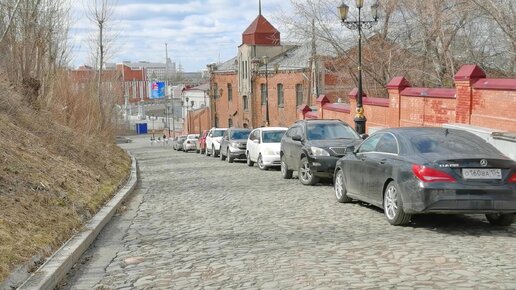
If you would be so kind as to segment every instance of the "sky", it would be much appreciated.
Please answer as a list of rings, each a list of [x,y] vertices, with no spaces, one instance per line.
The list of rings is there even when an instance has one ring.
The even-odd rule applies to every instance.
[[[224,61],[236,56],[238,47],[242,40],[242,33],[258,15],[258,0],[117,0],[110,24],[109,38],[113,39],[108,45],[109,50],[107,62],[138,61],[165,62],[165,43],[168,43],[168,56],[177,65],[181,64],[185,72],[199,71],[206,68],[207,64],[220,61]],[[87,17],[88,6],[93,0],[72,1],[72,26],[70,32],[70,39],[72,46],[72,63],[74,67],[86,64],[91,64],[91,41],[95,36],[95,26]],[[278,25],[273,21],[274,15],[289,5],[289,0],[262,0],[262,13],[273,25],[279,29]]]

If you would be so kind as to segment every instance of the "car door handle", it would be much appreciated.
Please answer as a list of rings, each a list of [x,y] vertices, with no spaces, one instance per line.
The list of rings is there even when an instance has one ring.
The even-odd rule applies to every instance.
[[[381,159],[379,162],[379,164],[385,164],[387,160],[385,159]]]

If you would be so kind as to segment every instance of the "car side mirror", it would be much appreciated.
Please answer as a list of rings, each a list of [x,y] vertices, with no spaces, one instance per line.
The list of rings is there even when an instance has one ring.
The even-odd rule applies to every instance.
[[[302,136],[298,135],[293,135],[292,138],[292,140],[297,141],[302,141]]]
[[[364,140],[368,138],[370,136],[367,134],[360,134],[361,139]]]
[[[348,153],[355,153],[355,149],[356,149],[354,145],[348,145],[346,148],[345,152]]]
[[[252,141],[254,142],[252,143],[258,144],[261,142],[257,139],[256,139]]]

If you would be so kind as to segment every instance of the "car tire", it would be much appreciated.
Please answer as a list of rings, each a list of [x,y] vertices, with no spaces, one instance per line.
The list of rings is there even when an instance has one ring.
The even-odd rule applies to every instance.
[[[233,163],[234,160],[235,159],[229,156],[229,152],[227,152],[227,159],[228,163]]]
[[[292,179],[293,171],[294,170],[289,170],[284,156],[281,156],[281,168],[280,168],[283,179]]]
[[[212,146],[212,151],[211,155],[216,158],[217,156],[218,158],[218,155],[215,150],[214,146]]]
[[[225,161],[226,160],[226,156],[224,156],[222,152],[222,147],[219,155],[221,161]]]
[[[334,187],[337,200],[340,203],[348,203],[352,201],[352,199],[347,196],[347,191],[345,186],[343,170],[339,169],[335,175],[335,178]]]
[[[266,167],[263,163],[263,159],[261,154],[259,154],[257,161],[258,168],[261,170],[266,170],[268,169],[267,166]]]
[[[254,163],[255,162],[251,161],[249,152],[247,152],[246,155],[246,163],[249,167],[253,167],[254,165]]]
[[[503,226],[509,226],[514,223],[514,222],[516,218],[516,214],[510,213],[502,214],[498,214],[494,213],[496,214],[487,214],[485,215],[487,219],[492,225]]]
[[[410,214],[406,214],[403,210],[403,206],[400,192],[397,185],[393,180],[387,186],[384,193],[383,204],[384,209],[384,213],[389,223],[396,226],[405,225],[410,222],[411,216]]]
[[[305,185],[315,185],[319,180],[319,178],[314,175],[311,171],[309,166],[308,159],[304,156],[301,160],[298,172],[299,179],[302,184]]]
[[[205,149],[205,156],[210,156],[209,152],[208,151],[206,147]]]

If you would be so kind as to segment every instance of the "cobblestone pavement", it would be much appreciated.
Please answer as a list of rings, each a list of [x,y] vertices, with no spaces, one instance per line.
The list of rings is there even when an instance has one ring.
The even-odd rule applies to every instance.
[[[508,228],[490,226],[483,216],[445,216],[433,215],[416,217],[410,226],[396,227],[388,225],[381,210],[362,204],[337,204],[331,184],[321,184],[311,187],[302,186],[297,179],[282,180],[278,170],[260,171],[257,167],[251,168],[240,162],[232,164],[198,154],[173,151],[170,147],[157,145],[151,146],[147,139],[136,138],[134,143],[124,145],[139,161],[141,181],[125,211],[119,213],[99,237],[95,245],[84,255],[83,260],[63,288],[70,289],[158,289],[347,289],[351,288],[442,289],[516,289],[516,225]]]

